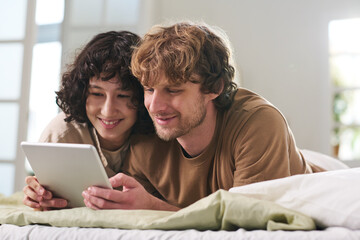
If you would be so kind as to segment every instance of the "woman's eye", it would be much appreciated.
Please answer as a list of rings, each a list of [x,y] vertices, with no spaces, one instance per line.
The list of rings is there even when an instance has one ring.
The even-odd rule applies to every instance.
[[[117,96],[120,98],[130,98],[130,95],[120,94]]]
[[[91,93],[90,94],[90,95],[97,96],[103,96],[103,94],[94,92],[93,92]]]

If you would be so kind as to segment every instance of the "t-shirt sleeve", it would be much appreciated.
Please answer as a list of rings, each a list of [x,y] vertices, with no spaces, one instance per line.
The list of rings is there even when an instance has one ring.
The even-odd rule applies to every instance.
[[[237,135],[234,141],[234,160],[235,164],[234,181],[233,186],[239,186],[261,181],[279,178],[289,176],[291,175],[290,160],[290,146],[292,139],[287,123],[281,113],[276,109],[270,106],[262,106],[253,112],[245,123],[242,128],[237,131]]]

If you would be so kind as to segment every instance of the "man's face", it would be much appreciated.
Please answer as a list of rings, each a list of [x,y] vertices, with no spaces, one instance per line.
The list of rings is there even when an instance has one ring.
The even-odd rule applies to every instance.
[[[200,89],[201,85],[188,81],[185,83],[178,85],[170,84],[167,79],[163,74],[159,76],[159,80],[155,86],[144,86],[145,92],[145,98],[144,103],[154,123],[158,136],[162,139],[167,141],[173,139],[183,136],[189,133],[194,129],[203,123],[207,113],[206,106],[212,100],[208,94],[201,93]]]

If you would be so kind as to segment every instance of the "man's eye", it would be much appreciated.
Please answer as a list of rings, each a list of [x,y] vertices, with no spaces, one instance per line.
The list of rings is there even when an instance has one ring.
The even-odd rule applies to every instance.
[[[168,89],[168,92],[171,93],[179,93],[182,91],[178,89]]]
[[[144,91],[147,92],[152,93],[154,90],[151,88],[144,88]]]

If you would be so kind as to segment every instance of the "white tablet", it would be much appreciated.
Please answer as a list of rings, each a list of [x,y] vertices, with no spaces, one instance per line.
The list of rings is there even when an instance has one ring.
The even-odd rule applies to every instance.
[[[50,143],[36,143],[22,142],[21,146],[40,184],[52,192],[54,196],[61,197],[69,201],[69,207],[80,207],[85,206],[82,195],[82,191],[86,189],[90,186],[97,186],[111,189],[112,188],[107,175],[95,147],[91,145],[87,144]]]

